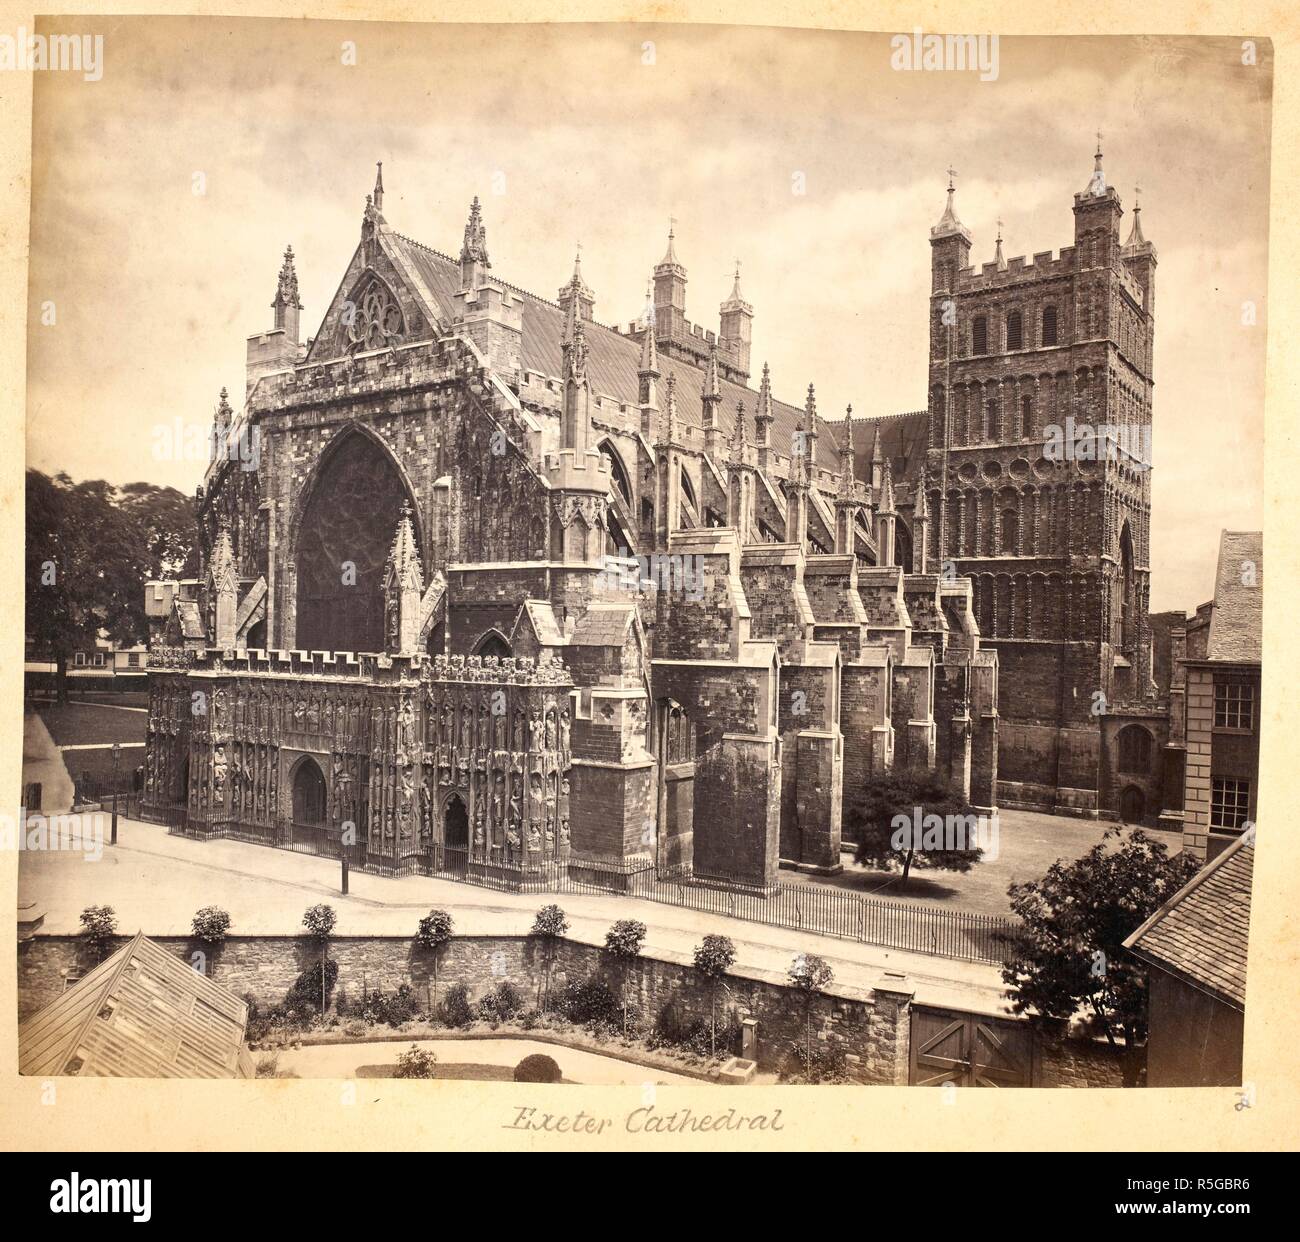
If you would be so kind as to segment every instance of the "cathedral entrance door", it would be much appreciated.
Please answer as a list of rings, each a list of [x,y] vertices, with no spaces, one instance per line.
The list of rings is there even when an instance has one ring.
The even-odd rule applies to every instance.
[[[446,805],[444,814],[443,843],[445,853],[444,864],[448,869],[464,871],[468,856],[469,836],[468,813],[464,802],[459,795],[452,795]]]

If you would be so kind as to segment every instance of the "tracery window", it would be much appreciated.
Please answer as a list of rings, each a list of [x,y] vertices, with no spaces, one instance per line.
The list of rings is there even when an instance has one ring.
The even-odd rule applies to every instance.
[[[368,350],[384,348],[401,340],[404,333],[404,316],[391,291],[380,279],[372,275],[359,285],[344,306],[341,322],[345,348],[352,350]]]

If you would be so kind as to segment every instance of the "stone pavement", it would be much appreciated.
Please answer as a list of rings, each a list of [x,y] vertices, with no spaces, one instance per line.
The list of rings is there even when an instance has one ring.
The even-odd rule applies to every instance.
[[[764,925],[617,895],[517,894],[421,876],[390,878],[352,871],[348,898],[339,894],[340,865],[333,860],[234,841],[197,841],[169,835],[163,826],[121,819],[117,847],[105,846],[100,861],[89,861],[80,854],[23,852],[19,870],[19,903],[33,901],[45,912],[44,933],[77,933],[79,912],[90,904],[108,904],[116,910],[120,932],[162,936],[188,933],[193,912],[209,903],[230,911],[235,934],[300,935],[302,911],[319,901],[332,905],[338,913],[337,935],[410,935],[431,906],[451,911],[458,934],[526,935],[538,907],[554,901],[565,909],[574,939],[601,945],[612,921],[633,917],[647,924],[646,950],[689,958],[705,933],[727,934],[736,945],[738,965],[783,976],[796,953],[818,953],[833,965],[837,984],[868,990],[888,971],[905,973],[920,1002],[991,1012],[1003,1010],[1003,990],[998,967],[906,952]]]

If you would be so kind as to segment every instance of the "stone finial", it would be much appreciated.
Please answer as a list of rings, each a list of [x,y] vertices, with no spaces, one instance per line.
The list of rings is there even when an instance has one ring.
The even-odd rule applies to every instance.
[[[382,173],[382,162],[378,162],[376,179],[372,199],[376,212],[382,212],[384,192]]]
[[[295,258],[292,246],[288,245],[285,250],[281,268],[278,275],[276,295],[272,307],[292,306],[299,310],[303,309],[299,296],[299,289],[295,266]]]
[[[745,431],[745,408],[743,400],[739,400],[737,404],[730,442],[730,454],[732,461],[738,463],[743,460],[746,440]]]
[[[485,267],[491,266],[486,247],[486,230],[483,222],[479,198],[475,195],[472,201],[468,220],[465,227],[463,243],[460,257],[461,263],[470,262],[478,263]]]
[[[659,377],[660,373],[657,354],[656,331],[656,323],[651,284],[648,283],[646,301],[642,319],[645,329],[641,346],[641,356],[638,375]]]

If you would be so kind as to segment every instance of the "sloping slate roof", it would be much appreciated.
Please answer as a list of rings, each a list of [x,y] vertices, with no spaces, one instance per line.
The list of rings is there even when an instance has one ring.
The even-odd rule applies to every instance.
[[[1236,1008],[1244,1010],[1253,864],[1253,838],[1243,835],[1200,872],[1124,942],[1136,955]]]
[[[928,440],[928,410],[922,410],[875,418],[854,420],[855,477],[865,483],[871,479],[871,465],[877,436],[879,437],[882,456],[890,461],[892,477],[895,485],[919,478],[924,461]],[[835,427],[837,436],[842,434],[842,423]]]
[[[1221,534],[1212,617],[1206,658],[1213,660],[1258,662],[1261,658],[1262,634],[1262,532],[1225,531]],[[1253,585],[1246,585],[1244,567],[1247,561],[1254,566]]]
[[[628,604],[592,604],[577,622],[569,643],[575,646],[604,646],[621,647],[626,640],[627,634],[635,615],[635,606]]]
[[[598,323],[587,323],[588,373],[592,390],[634,407],[639,400],[640,343]],[[499,283],[522,296],[522,366],[552,378],[561,376],[564,315],[559,306],[499,279]],[[459,262],[395,232],[392,237],[438,298],[437,314],[449,321],[455,309],[454,297],[460,286]],[[668,375],[676,375],[678,419],[685,424],[700,426],[704,370],[659,352],[661,409]],[[754,438],[753,416],[757,408],[757,391],[721,379],[720,425],[729,438],[738,401],[744,400],[748,438]],[[772,448],[788,457],[802,409],[773,399]],[[817,465],[838,472],[838,450],[831,425],[819,417],[820,433],[817,439]]]
[[[242,1049],[248,1006],[140,934],[19,1028],[20,1074],[33,1075],[74,1073],[80,1076],[218,1078],[250,1076],[250,1062]]]

